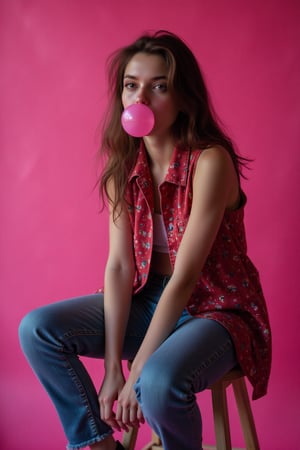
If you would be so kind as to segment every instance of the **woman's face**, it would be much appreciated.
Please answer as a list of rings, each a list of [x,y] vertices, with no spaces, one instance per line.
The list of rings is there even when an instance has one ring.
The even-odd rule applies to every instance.
[[[179,111],[174,94],[168,90],[168,69],[164,60],[160,55],[151,55],[140,52],[133,56],[127,65],[124,73],[122,97],[122,101],[124,108],[136,103],[142,103],[146,105],[153,111],[155,118],[155,125],[150,135],[156,135],[169,134],[171,127],[175,121]]]

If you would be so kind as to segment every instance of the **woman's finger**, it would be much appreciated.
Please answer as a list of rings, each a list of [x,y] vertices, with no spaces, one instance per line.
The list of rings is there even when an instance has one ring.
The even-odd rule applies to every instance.
[[[140,424],[146,423],[145,422],[145,420],[141,409],[139,405],[138,404],[137,413],[137,420],[139,423]]]
[[[121,431],[119,424],[115,417],[115,414],[113,410],[113,403],[108,401],[101,401],[100,404],[100,416],[103,421],[113,428],[119,431]]]

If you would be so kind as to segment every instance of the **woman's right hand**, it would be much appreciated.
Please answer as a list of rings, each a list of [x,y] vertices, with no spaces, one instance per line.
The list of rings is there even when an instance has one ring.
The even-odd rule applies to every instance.
[[[118,398],[119,393],[121,392],[125,383],[125,379],[121,369],[113,371],[106,371],[100,391],[98,396],[100,408],[100,416],[103,421],[116,430],[121,431],[120,425],[115,418],[114,405]]]

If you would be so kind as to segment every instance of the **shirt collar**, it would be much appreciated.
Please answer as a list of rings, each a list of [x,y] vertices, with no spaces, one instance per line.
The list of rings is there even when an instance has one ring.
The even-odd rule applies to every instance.
[[[172,156],[168,170],[164,181],[182,186],[186,186],[189,166],[191,154],[191,150],[180,150],[175,147]],[[129,176],[129,182],[135,177],[147,176],[149,173],[149,166],[145,148],[143,144],[139,148],[136,161],[133,167]]]

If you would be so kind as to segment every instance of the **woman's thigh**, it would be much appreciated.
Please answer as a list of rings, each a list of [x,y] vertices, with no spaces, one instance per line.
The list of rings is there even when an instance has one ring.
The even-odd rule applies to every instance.
[[[35,309],[27,314],[22,320],[19,331],[22,344],[26,347],[51,345],[59,348],[63,347],[65,351],[74,353],[80,356],[100,358],[104,358],[105,350],[104,298],[102,293],[76,297],[52,303]],[[133,359],[144,337],[152,317],[156,305],[141,297],[133,299],[125,336],[124,340],[123,355],[123,359]]]

